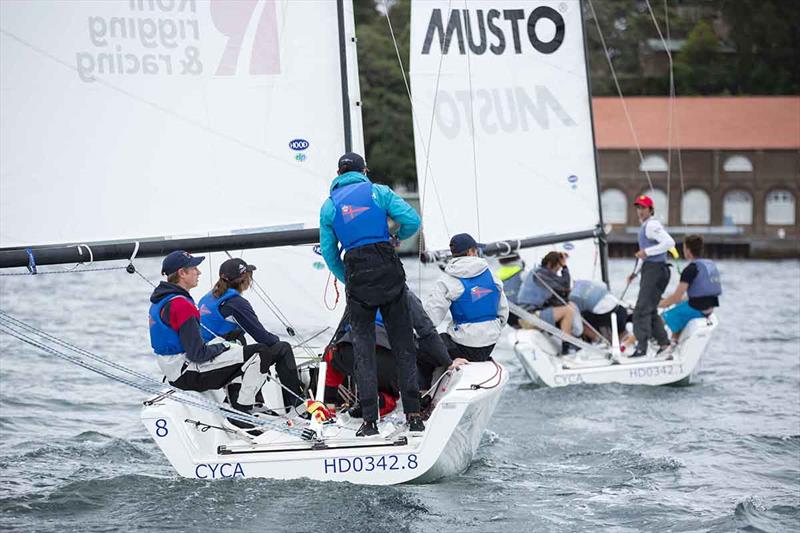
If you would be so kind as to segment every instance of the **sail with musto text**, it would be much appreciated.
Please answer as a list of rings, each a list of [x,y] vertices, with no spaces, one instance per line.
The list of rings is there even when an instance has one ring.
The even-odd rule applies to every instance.
[[[482,242],[522,239],[539,235],[572,233],[595,228],[601,223],[581,8],[579,0],[541,1],[480,0],[457,6],[449,2],[421,0],[412,3],[411,50],[411,85],[414,108],[417,173],[423,208],[425,241],[428,250],[447,249],[450,234],[469,232]],[[555,245],[556,249],[570,251],[573,274],[583,278],[600,278],[602,261],[597,241],[587,239]],[[537,261],[554,246],[534,248],[523,253],[529,261]]]

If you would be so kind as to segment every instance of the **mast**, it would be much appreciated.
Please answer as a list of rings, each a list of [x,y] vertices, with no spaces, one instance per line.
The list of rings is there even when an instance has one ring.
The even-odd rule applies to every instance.
[[[349,96],[349,90],[347,64],[347,56],[345,30],[344,9],[344,0],[337,0],[337,14],[339,45],[340,70],[341,76],[342,100],[345,152],[352,152],[352,130]]]
[[[609,281],[608,270],[608,249],[605,231],[605,227],[602,208],[598,159],[595,134],[592,103],[592,90],[589,65],[589,57],[588,42],[584,17],[584,0],[580,0],[580,11],[581,29],[583,33],[584,54],[585,58],[584,64],[586,72],[587,88],[592,136],[592,142],[594,153],[594,158],[595,174],[597,185],[597,200],[598,206],[600,234],[598,236],[598,246],[600,255],[601,269],[601,275],[604,282],[608,285]]]

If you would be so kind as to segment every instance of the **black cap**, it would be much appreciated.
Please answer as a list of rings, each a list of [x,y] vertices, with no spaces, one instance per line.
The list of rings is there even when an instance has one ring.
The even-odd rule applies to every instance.
[[[239,258],[232,258],[227,260],[220,265],[219,273],[220,277],[227,281],[233,281],[239,278],[247,272],[251,272],[257,269],[254,265],[249,265],[243,260]]]
[[[363,157],[356,153],[352,152],[348,152],[341,156],[338,162],[338,170],[340,174],[349,171],[363,172],[366,168],[366,164]]]
[[[183,250],[178,250],[172,252],[165,257],[162,263],[162,274],[168,276],[176,272],[180,269],[199,265],[205,258],[204,256],[195,257]]]
[[[472,248],[479,248],[483,246],[476,242],[472,236],[466,233],[458,234],[452,237],[450,241],[450,250],[453,255],[462,254]]]

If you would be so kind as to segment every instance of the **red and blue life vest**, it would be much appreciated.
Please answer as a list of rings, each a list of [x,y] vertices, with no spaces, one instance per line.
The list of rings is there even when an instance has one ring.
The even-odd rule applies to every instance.
[[[390,238],[386,210],[376,204],[372,195],[372,182],[361,182],[333,189],[330,197],[334,205],[335,213],[333,221],[333,229],[345,251],[370,244],[381,242],[388,242]]]
[[[149,328],[151,344],[154,351],[157,355],[167,356],[180,354],[186,352],[180,340],[179,334],[162,320],[161,313],[166,304],[176,298],[183,298],[189,300],[194,306],[194,301],[190,298],[176,294],[167,296],[156,303],[151,304],[149,311]]]
[[[459,278],[464,288],[463,294],[451,303],[450,310],[456,325],[467,323],[475,323],[491,321],[496,319],[500,297],[500,292],[495,284],[494,279],[490,271],[486,269],[479,275],[469,278]]]
[[[207,342],[213,339],[217,336],[223,337],[227,334],[235,330],[240,329],[237,323],[230,319],[230,320],[222,315],[219,308],[222,303],[239,294],[235,289],[228,288],[219,298],[213,297],[213,290],[202,297],[199,302],[199,307],[202,338]]]

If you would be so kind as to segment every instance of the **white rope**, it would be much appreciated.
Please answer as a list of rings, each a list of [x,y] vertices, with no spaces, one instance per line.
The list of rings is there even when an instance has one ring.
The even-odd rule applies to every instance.
[[[78,244],[76,245],[79,255],[79,256],[83,257],[83,247],[86,247],[89,255],[89,262],[87,263],[81,260],[72,267],[64,267],[63,270],[70,272],[76,271],[77,268],[82,265],[86,265],[87,266],[93,264],[93,253],[91,249],[88,245],[84,244]]]
[[[599,36],[618,94],[623,107],[624,114],[635,143],[640,160],[640,164],[644,162],[644,158],[639,140],[620,86],[618,78],[600,26],[598,18],[594,8],[592,0],[588,0],[588,2]],[[643,169],[649,185],[651,194],[654,188],[649,172],[645,169]]]
[[[467,65],[467,76],[469,88],[470,116],[470,126],[473,166],[473,174],[475,201],[477,233],[477,240],[481,242],[480,219],[480,211],[477,164],[477,154],[476,135],[474,115],[473,89],[471,71],[471,35],[465,35],[465,42]],[[467,7],[467,0],[464,0],[464,10],[465,24],[470,25]]]

